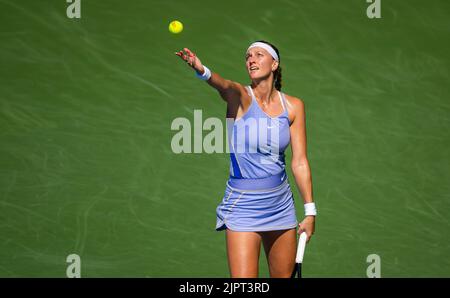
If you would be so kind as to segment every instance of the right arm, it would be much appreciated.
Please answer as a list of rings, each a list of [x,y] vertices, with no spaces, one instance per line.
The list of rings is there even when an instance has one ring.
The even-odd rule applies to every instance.
[[[222,78],[219,74],[212,72],[210,78],[207,82],[210,86],[216,89],[219,93],[224,101],[225,101],[229,104],[239,102],[240,105],[243,97],[247,94],[244,87],[240,84],[236,82]],[[197,73],[202,74],[205,72],[204,67],[199,58],[187,48],[184,48],[184,51],[181,51],[174,53],[178,56],[196,71]]]

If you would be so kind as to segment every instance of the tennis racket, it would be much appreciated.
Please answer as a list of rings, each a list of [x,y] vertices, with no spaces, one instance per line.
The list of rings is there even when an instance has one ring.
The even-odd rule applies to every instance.
[[[302,232],[300,235],[297,248],[296,259],[296,263],[294,269],[292,273],[291,278],[295,278],[297,275],[297,279],[302,277],[302,265],[304,253],[306,245],[307,236],[306,232]]]

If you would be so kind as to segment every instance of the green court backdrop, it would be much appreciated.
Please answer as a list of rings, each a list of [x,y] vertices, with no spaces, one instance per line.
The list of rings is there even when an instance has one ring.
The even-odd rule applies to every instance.
[[[70,4],[63,0],[0,0],[0,277],[66,277],[67,255],[76,254],[81,257],[81,277],[228,277],[224,232],[215,232],[215,209],[222,198],[228,173],[228,154],[174,154],[171,148],[171,122],[179,116],[193,121],[194,110],[202,110],[203,117],[225,118],[225,105],[215,90],[199,80],[173,53],[184,47],[190,47],[210,69],[229,79],[249,84],[243,55],[253,40],[265,39],[275,44],[280,50],[283,69],[283,91],[304,100],[307,120],[308,156],[312,172],[314,197],[319,211],[315,234],[307,248],[303,269],[305,277],[365,277],[371,253],[381,257],[381,277],[450,277],[450,60],[450,1],[381,0],[381,18],[368,18],[366,11],[370,4],[364,0],[196,1],[119,1],[81,0],[81,18],[67,18],[66,9]],[[168,23],[176,19],[184,23],[184,31],[176,36],[168,32]],[[260,262],[260,277],[269,277],[263,250]],[[294,193],[299,220],[303,212],[299,191]]]

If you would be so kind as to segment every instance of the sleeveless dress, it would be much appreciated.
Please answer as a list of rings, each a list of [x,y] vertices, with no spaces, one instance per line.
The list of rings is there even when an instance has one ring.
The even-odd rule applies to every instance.
[[[298,224],[293,197],[285,169],[285,150],[288,146],[290,141],[289,121],[285,98],[283,93],[277,92],[284,110],[278,117],[271,117],[262,110],[257,102],[251,87],[247,85],[246,89],[253,99],[248,110],[241,118],[227,124],[229,138],[230,158],[230,174],[222,201],[216,209],[216,231],[228,229],[235,231],[263,231],[282,230],[296,228]]]

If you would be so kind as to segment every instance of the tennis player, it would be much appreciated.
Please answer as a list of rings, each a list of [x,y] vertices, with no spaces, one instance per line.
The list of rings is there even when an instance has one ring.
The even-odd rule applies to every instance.
[[[271,277],[282,278],[290,277],[295,265],[296,245],[296,229],[298,224],[298,233],[305,231],[309,240],[314,232],[316,209],[313,199],[311,173],[307,157],[306,142],[305,109],[303,101],[297,98],[281,92],[281,76],[280,55],[278,49],[267,41],[258,41],[251,44],[245,54],[246,66],[252,85],[245,86],[233,81],[225,79],[202,64],[198,57],[187,48],[175,53],[196,71],[196,75],[218,91],[220,95],[227,104],[227,119],[233,118],[230,147],[230,174],[223,199],[217,208],[217,231],[226,230],[227,255],[231,278],[257,278],[261,243],[264,247]],[[290,142],[292,153],[291,169],[297,186],[304,201],[305,216],[301,223],[297,222],[294,200],[285,170],[285,151]],[[255,136],[247,131],[258,132],[258,140],[256,144],[250,139]],[[240,129],[242,123],[257,126]],[[238,150],[239,145],[244,145],[244,150]]]

